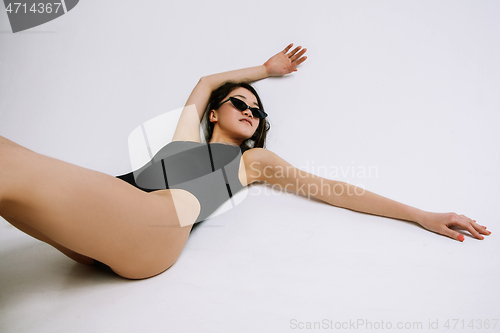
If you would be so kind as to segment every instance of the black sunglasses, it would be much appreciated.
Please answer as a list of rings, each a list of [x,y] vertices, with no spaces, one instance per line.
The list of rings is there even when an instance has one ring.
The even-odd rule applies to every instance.
[[[230,100],[231,102],[238,110],[243,111],[250,109],[250,110],[255,118],[263,118],[267,117],[267,113],[266,113],[258,108],[248,106],[245,102],[237,98],[233,97],[229,97],[228,99],[220,103],[216,108],[216,109],[220,107],[221,105]]]

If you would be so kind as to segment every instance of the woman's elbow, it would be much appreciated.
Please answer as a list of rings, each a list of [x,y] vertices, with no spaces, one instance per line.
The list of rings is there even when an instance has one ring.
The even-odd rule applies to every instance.
[[[202,76],[199,80],[197,84],[197,86],[207,87],[211,89],[211,82],[210,78],[206,76]]]

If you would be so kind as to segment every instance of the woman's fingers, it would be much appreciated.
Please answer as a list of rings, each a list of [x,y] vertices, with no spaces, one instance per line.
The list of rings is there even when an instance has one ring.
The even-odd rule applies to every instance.
[[[302,57],[301,59],[297,60],[294,62],[292,64],[294,68],[294,71],[296,71],[298,70],[294,67],[296,67],[301,64],[301,63],[307,59],[307,57]]]
[[[293,43],[291,43],[282,51],[285,55],[287,53],[289,49],[293,46]]]
[[[483,228],[473,220],[463,215],[458,216],[462,219],[462,223],[465,225],[467,230],[475,237],[479,239],[484,239],[484,237],[479,234],[484,234],[488,235],[490,233],[484,228]]]
[[[448,228],[449,227],[443,226],[445,227],[441,230],[441,234],[448,236],[453,239],[463,242],[464,241],[464,237],[463,234]]]
[[[476,238],[480,239],[484,239],[484,236],[483,236],[468,222],[463,222],[467,230]]]
[[[486,231],[486,227],[480,225],[476,222],[473,220],[471,224],[478,232],[485,235],[489,235],[491,232],[487,230]]]
[[[463,215],[458,215],[455,213],[427,213],[419,223],[422,226],[427,229],[449,237],[456,240],[463,242],[465,239],[464,235],[456,230],[454,229],[461,229],[466,230],[474,237],[483,241],[484,237],[480,234],[487,235],[492,234],[485,227],[478,224],[473,220]]]
[[[290,58],[292,58],[301,48],[301,46],[298,46],[292,50],[289,54],[286,55]]]
[[[299,65],[307,59],[307,56],[303,56],[305,57],[302,57],[294,62],[294,66],[298,66]]]
[[[464,239],[463,235],[453,230],[448,228],[452,226],[456,226],[467,231],[476,238],[481,240],[485,238],[481,234],[489,235],[491,233],[478,224],[473,220],[463,215],[455,215],[451,222],[446,224],[446,229],[451,230],[446,234],[454,238],[463,241]]]
[[[284,75],[298,70],[294,67],[296,67],[306,60],[308,58],[303,56],[307,49],[302,49],[302,46],[298,46],[291,50],[293,43],[290,43],[285,49],[277,54],[271,58],[265,63],[267,72],[273,75]]]
[[[291,57],[290,56],[290,60],[292,63],[298,59],[305,53],[307,49],[305,48],[303,49],[298,53]]]

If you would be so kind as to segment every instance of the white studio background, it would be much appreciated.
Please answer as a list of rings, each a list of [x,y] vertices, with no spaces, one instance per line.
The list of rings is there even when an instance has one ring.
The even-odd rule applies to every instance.
[[[291,42],[306,47],[308,59],[292,75],[255,82],[272,125],[267,147],[295,166],[324,177],[346,181],[398,201],[429,211],[465,213],[493,231],[483,242],[468,236],[463,243],[429,232],[411,223],[347,211],[288,193],[278,193],[261,184],[250,190],[258,193],[232,211],[202,223],[223,225],[227,228],[204,228],[192,236],[178,262],[161,276],[131,284],[118,279],[88,282],[89,268],[75,264],[51,248],[13,229],[3,219],[0,244],[0,330],[31,332],[134,332],[140,329],[149,332],[277,332],[294,331],[291,319],[299,322],[356,320],[422,322],[425,332],[429,321],[497,319],[499,265],[496,258],[498,229],[500,109],[500,1],[492,1],[192,1],[81,1],[68,13],[39,27],[12,34],[4,6],[0,11],[0,134],[34,151],[114,176],[131,171],[127,143],[128,134],[142,123],[161,114],[182,107],[201,76],[261,64]],[[30,248],[38,266],[38,280],[27,280],[20,275],[34,272],[16,267],[33,265],[29,256],[20,254],[20,248]],[[44,269],[45,258],[67,264],[72,274]],[[365,177],[351,171],[371,167],[378,171]],[[48,289],[53,297],[34,296]],[[39,289],[31,285],[45,279]],[[33,309],[44,306],[43,315]],[[80,304],[78,311],[68,305]],[[28,324],[20,319],[29,316]]]

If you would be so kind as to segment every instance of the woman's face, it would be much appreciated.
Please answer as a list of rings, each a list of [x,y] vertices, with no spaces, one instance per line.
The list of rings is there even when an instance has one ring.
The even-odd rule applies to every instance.
[[[250,110],[241,111],[234,106],[231,101],[227,101],[218,108],[216,115],[217,119],[216,123],[222,131],[229,135],[246,139],[252,137],[256,130],[260,122],[260,118],[255,118]],[[241,87],[237,87],[222,100],[225,101],[230,97],[234,97],[241,100],[251,107],[259,107],[257,100],[253,93],[246,89]]]

